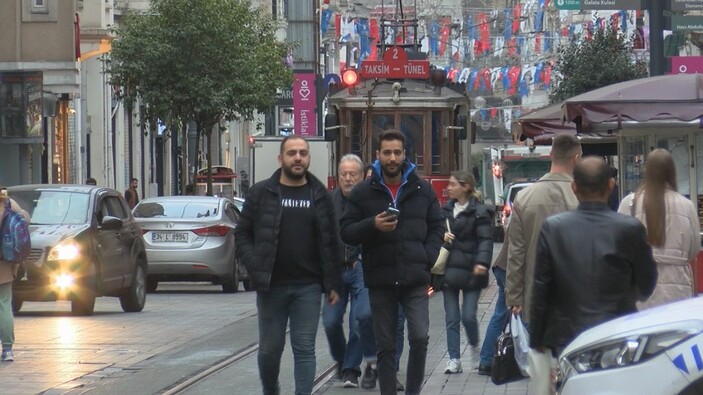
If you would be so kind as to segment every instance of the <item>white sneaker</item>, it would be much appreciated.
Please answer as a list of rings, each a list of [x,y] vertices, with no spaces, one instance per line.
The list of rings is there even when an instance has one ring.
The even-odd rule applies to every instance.
[[[446,369],[445,370],[445,374],[449,374],[460,373],[463,371],[460,360],[458,359],[450,359],[447,363]]]

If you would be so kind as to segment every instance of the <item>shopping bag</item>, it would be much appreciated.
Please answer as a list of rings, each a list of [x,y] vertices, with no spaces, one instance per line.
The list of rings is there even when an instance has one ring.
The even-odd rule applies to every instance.
[[[449,256],[450,252],[451,244],[451,240],[443,244],[441,248],[438,256],[431,270],[431,274],[438,275],[444,275],[445,273],[447,260]],[[447,231],[451,232],[449,221],[448,218],[446,221]]]
[[[499,385],[519,380],[524,378],[515,358],[515,348],[509,322],[506,318],[506,320],[503,333],[498,337],[495,348],[491,373],[491,379],[494,384]],[[513,315],[509,310],[508,314]]]
[[[510,327],[513,340],[515,359],[523,375],[528,377],[529,355],[530,350],[529,341],[529,334],[519,315],[511,314]]]

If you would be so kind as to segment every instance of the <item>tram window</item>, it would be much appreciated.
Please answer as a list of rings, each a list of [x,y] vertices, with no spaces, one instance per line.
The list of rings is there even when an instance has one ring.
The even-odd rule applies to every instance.
[[[431,151],[432,155],[431,162],[431,174],[439,174],[441,171],[440,144],[441,144],[440,140],[442,125],[441,126],[442,117],[442,113],[439,111],[432,111],[431,134]]]
[[[406,154],[406,158],[411,162],[416,164],[418,173],[428,174],[425,168],[424,147],[423,140],[424,118],[423,114],[401,114],[401,122],[400,130],[404,135],[406,140],[405,144]]]
[[[371,161],[376,160],[376,152],[378,149],[378,138],[381,132],[387,130],[391,129],[395,129],[394,116],[393,114],[372,114],[372,122]]]
[[[363,158],[365,156],[362,149],[364,142],[362,142],[363,120],[363,111],[350,111],[351,123],[351,152]],[[371,162],[372,160],[367,161]]]

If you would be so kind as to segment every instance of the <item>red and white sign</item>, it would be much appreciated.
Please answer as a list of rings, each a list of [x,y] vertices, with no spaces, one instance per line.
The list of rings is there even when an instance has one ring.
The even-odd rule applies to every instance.
[[[671,56],[671,74],[688,74],[703,73],[703,56]]]
[[[360,77],[366,79],[370,78],[417,79],[425,79],[429,78],[430,64],[428,60],[408,60],[407,54],[403,48],[399,47],[392,47],[387,49],[384,55],[383,60],[377,61],[366,60],[362,62],[361,67],[359,71]]]

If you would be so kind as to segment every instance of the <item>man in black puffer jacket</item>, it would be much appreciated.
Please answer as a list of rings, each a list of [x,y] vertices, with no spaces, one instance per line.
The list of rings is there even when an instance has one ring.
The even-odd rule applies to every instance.
[[[428,341],[429,317],[427,290],[430,280],[430,269],[438,255],[444,232],[442,213],[434,192],[428,182],[419,178],[415,173],[415,165],[405,160],[404,135],[396,130],[387,130],[379,136],[377,155],[378,160],[373,164],[374,175],[356,186],[351,192],[342,221],[342,240],[349,245],[361,245],[364,265],[364,280],[369,290],[378,354],[378,371],[381,394],[396,394],[395,344],[399,302],[408,318],[408,336],[410,348],[407,372],[406,394],[418,394],[423,383]],[[389,207],[399,211],[392,215]]]
[[[321,308],[321,293],[326,291],[329,304],[337,303],[343,252],[338,236],[338,225],[333,205],[324,185],[307,170],[310,164],[309,145],[301,136],[290,136],[282,139],[279,157],[280,168],[270,178],[252,186],[248,193],[235,233],[236,257],[246,266],[253,289],[257,291],[257,305],[259,324],[259,372],[264,394],[280,394],[278,378],[281,356],[284,348],[286,327],[290,317],[290,337],[294,355],[296,394],[311,394],[316,369],[315,358],[315,343]]]

